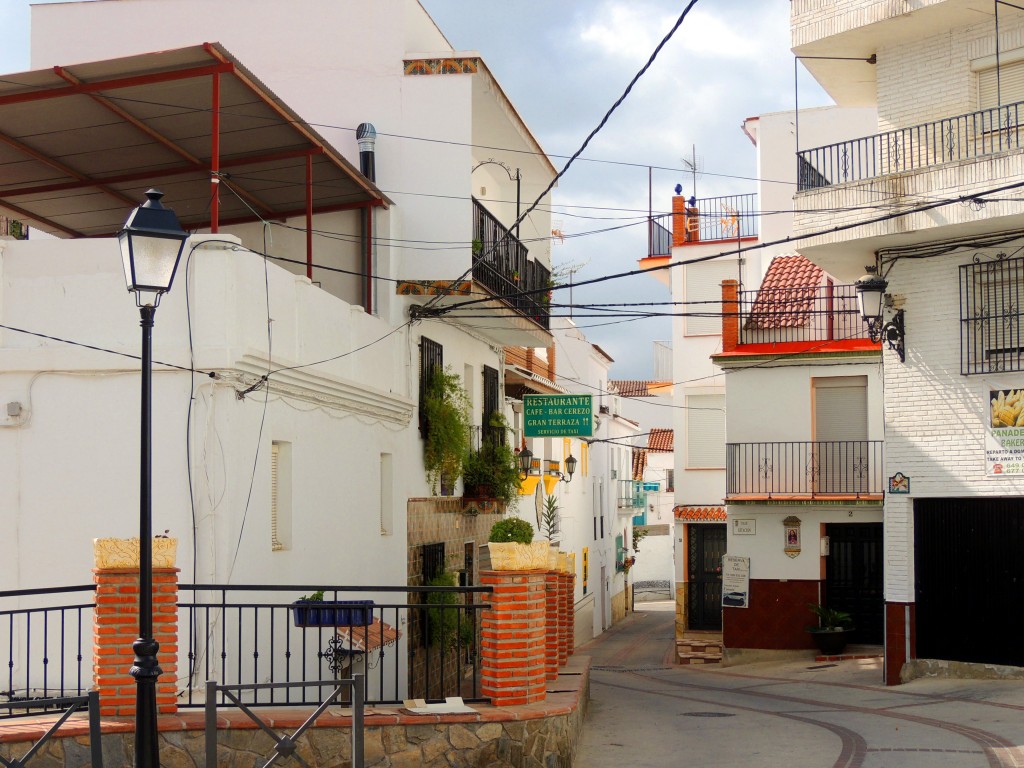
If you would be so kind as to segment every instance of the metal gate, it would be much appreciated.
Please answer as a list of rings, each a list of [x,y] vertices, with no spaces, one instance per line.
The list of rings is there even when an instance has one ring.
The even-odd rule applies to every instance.
[[[829,555],[826,559],[826,589],[825,600],[828,607],[849,613],[852,617],[856,630],[851,638],[857,643],[882,644],[884,636],[883,530],[882,523],[846,523],[842,524],[826,524],[826,534],[829,539]]]
[[[1021,641],[1024,619],[1020,607],[1024,602],[1024,559],[1020,556],[1024,537],[1024,498],[972,498],[968,499],[916,499],[914,503],[914,538],[917,657],[1024,666],[1024,645]]]
[[[722,627],[722,559],[726,552],[726,524],[689,524],[688,528],[688,629],[720,631]]]

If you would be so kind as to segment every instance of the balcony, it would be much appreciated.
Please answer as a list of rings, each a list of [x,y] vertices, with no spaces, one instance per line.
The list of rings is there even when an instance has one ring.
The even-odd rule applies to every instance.
[[[549,299],[547,291],[551,286],[551,273],[544,265],[535,260],[529,259],[527,247],[491,214],[480,202],[473,199],[473,258],[472,275],[474,282],[482,286],[509,306],[544,330],[549,330]]]
[[[932,122],[798,152],[798,191],[805,191],[853,182],[865,181],[893,175],[923,171],[947,162],[970,161],[1021,148],[1024,129],[1024,101],[977,111]]]
[[[870,339],[867,325],[859,313],[855,287],[849,284],[835,285],[829,283],[824,285],[790,288],[773,288],[739,292],[740,344],[766,344],[770,343],[866,340]]]
[[[643,488],[644,484],[640,481],[626,480],[617,480],[618,485],[617,504],[619,510],[624,511],[646,510],[647,504],[647,495]]]
[[[648,222],[648,252],[650,257],[670,256],[673,243],[673,225],[676,231],[675,244],[680,245],[733,241],[739,238],[756,238],[758,234],[757,194],[743,194],[693,200],[694,204],[685,206],[685,214],[667,214],[650,218]]]
[[[883,441],[812,441],[808,442],[780,442],[730,443],[726,444],[727,500],[731,503],[762,503],[766,501],[856,500],[881,501],[884,489]]]

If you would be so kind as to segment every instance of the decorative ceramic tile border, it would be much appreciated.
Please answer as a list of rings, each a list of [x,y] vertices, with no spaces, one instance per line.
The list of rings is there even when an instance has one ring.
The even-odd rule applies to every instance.
[[[724,521],[727,519],[725,507],[677,506],[674,510],[674,514],[675,518],[680,520],[701,521],[713,520],[716,521]]]
[[[404,60],[404,74],[409,75],[463,74],[476,74],[480,68],[480,58],[445,58]]]
[[[455,295],[466,296],[471,295],[472,281],[430,280],[423,281],[402,281],[397,284],[396,294],[414,296],[422,295]]]

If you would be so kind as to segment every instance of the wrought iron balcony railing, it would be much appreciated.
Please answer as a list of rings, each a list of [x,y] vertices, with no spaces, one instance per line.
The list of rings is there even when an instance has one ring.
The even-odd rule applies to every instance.
[[[817,441],[810,442],[727,443],[727,498],[745,497],[809,497],[846,496],[859,497],[883,494],[883,441]]]
[[[798,152],[798,192],[842,183],[866,180],[909,171],[918,171],[946,162],[974,159],[1020,148],[1024,140],[1024,101],[998,107],[981,110],[932,122]]]
[[[687,211],[683,218],[683,240],[687,243],[726,241],[758,236],[757,194],[736,195],[697,199],[693,205],[687,205]],[[649,256],[663,256],[671,254],[673,213],[650,218],[648,224]]]
[[[869,339],[868,327],[858,309],[855,286],[827,284],[795,288],[771,288],[739,292],[740,344],[751,344],[802,341],[820,341]]]
[[[646,509],[647,503],[647,495],[644,491],[642,482],[631,480],[618,480],[618,503],[617,505],[619,509]]]
[[[551,275],[549,270],[539,262],[528,258],[528,249],[478,201],[473,199],[473,261],[472,276],[474,281],[484,286],[512,307],[544,328],[549,329],[549,300],[546,292],[551,286]]]

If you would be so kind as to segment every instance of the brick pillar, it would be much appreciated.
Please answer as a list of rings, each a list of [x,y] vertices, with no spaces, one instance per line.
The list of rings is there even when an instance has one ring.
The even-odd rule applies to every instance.
[[[496,706],[514,706],[544,701],[546,693],[545,656],[545,590],[546,574],[542,571],[480,571],[480,584],[492,588],[489,608],[483,611],[481,635],[481,691]]]
[[[673,196],[672,201],[672,246],[676,247],[684,245],[686,241],[686,218],[687,212],[686,199],[681,196]]]
[[[136,709],[136,682],[129,674],[134,658],[132,645],[138,637],[139,572],[137,568],[98,569],[93,570],[96,587],[94,618],[94,646],[93,650],[94,684],[100,695],[101,716],[134,717]],[[157,708],[160,715],[177,713],[177,614],[178,568],[153,568],[153,622],[154,636],[160,646],[157,659],[163,672],[157,682]]]
[[[560,575],[558,571],[550,570],[545,573],[545,671],[547,680],[555,680],[558,675],[558,669],[560,662],[560,646],[561,602]]]
[[[558,664],[563,667],[572,651],[571,645],[572,627],[574,622],[572,580],[572,574],[562,571],[558,573],[559,613]]]
[[[731,352],[739,345],[739,329],[740,323],[738,293],[738,281],[733,279],[722,280],[722,310],[723,314],[722,347],[722,352]]]
[[[915,604],[887,602],[885,608],[884,676],[886,685],[899,685],[902,681],[900,676],[904,664],[916,657],[916,617]]]
[[[547,378],[554,383],[556,380],[556,346],[553,344],[547,348]]]

